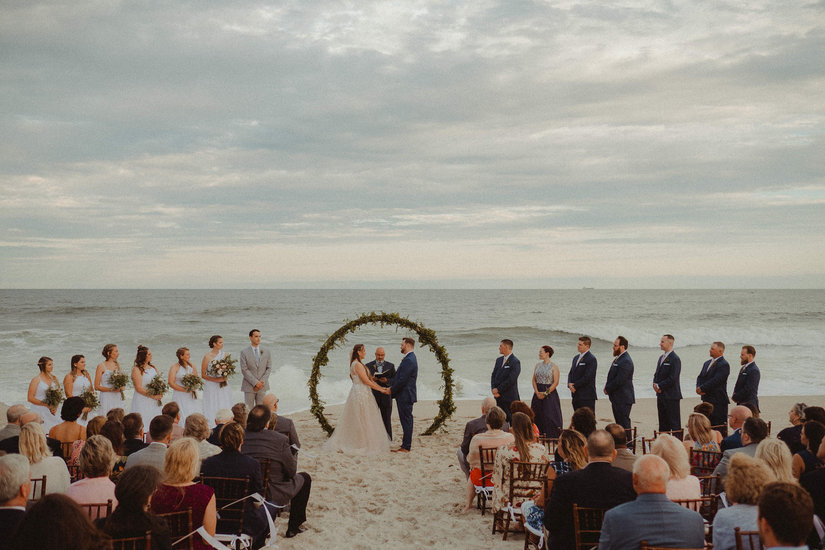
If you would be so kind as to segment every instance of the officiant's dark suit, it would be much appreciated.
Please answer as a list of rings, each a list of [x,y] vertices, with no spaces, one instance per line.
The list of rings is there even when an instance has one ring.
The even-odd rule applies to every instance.
[[[635,402],[635,394],[633,384],[634,363],[627,352],[628,341],[620,335],[614,343],[614,360],[609,370],[604,391],[609,397],[612,406],[615,422],[626,429],[630,428],[630,414],[632,406]]]
[[[413,406],[417,399],[417,391],[416,387],[418,368],[416,356],[413,351],[414,347],[414,340],[405,337],[402,344],[401,351],[405,354],[397,369],[390,388],[392,398],[396,399],[396,405],[403,433],[401,449],[409,451],[411,447],[413,424]]]
[[[505,411],[507,423],[512,423],[512,416],[510,410],[511,403],[520,399],[517,383],[521,368],[519,359],[512,353],[513,343],[509,340],[502,340],[498,351],[503,355],[497,359],[491,377],[491,390],[498,390],[498,395],[494,395],[498,406]]]
[[[583,351],[576,355],[572,362],[567,381],[569,388],[571,384],[575,390],[572,394],[572,404],[574,411],[581,407],[587,407],[595,412],[595,403],[597,399],[597,394],[595,384],[595,380],[597,369],[597,360],[594,354],[590,350],[590,339],[585,336],[586,340],[580,338],[578,344],[579,349]]]
[[[711,358],[704,363],[696,382],[697,390],[701,392],[701,401],[711,403],[714,408],[710,418],[711,425],[727,425],[727,416],[729,400],[727,386],[730,370],[730,365],[722,354],[725,350],[715,342],[711,347]],[[725,427],[723,435],[728,431]]]
[[[394,364],[383,360],[385,356],[383,348],[376,348],[376,360],[368,362],[365,366],[367,367],[369,374],[375,376],[379,368],[381,369],[380,378],[376,378],[376,382],[379,386],[386,387],[390,387],[396,371]],[[392,396],[373,390],[372,390],[381,414],[388,436],[392,439],[391,423],[392,405]]]

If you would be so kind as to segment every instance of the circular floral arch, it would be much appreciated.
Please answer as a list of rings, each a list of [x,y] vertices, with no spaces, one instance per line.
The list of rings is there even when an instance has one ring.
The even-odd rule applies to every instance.
[[[444,347],[439,344],[434,331],[427,328],[422,324],[411,321],[405,317],[401,317],[398,313],[372,312],[368,314],[364,313],[358,318],[351,321],[346,319],[345,324],[328,337],[313,360],[311,375],[308,384],[310,398],[312,402],[311,411],[318,420],[321,426],[328,434],[332,434],[334,429],[327,420],[324,414],[324,402],[318,398],[317,386],[321,376],[321,367],[328,365],[328,352],[344,343],[348,334],[356,331],[363,325],[368,324],[384,326],[389,325],[399,326],[414,332],[418,335],[418,340],[421,345],[429,347],[441,365],[444,393],[442,399],[438,401],[439,410],[431,425],[422,435],[431,435],[454,413],[456,408],[453,399],[454,382],[452,377],[453,371],[449,365],[449,359]]]

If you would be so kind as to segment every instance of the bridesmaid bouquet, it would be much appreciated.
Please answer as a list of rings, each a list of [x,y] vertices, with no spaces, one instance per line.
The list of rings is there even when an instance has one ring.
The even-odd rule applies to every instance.
[[[147,395],[152,396],[163,395],[169,390],[169,386],[165,379],[159,374],[154,376],[151,381],[147,384],[146,389]],[[161,400],[157,400],[157,404],[159,407],[162,406]]]
[[[197,399],[196,391],[203,389],[203,380],[197,374],[191,373],[184,375],[181,379],[181,384],[188,392],[192,394],[193,399]]]
[[[119,370],[115,370],[110,374],[109,382],[112,388],[120,391],[121,399],[125,399],[124,388],[128,385],[129,381],[129,376],[125,373]]]
[[[93,410],[97,408],[100,404],[99,398],[97,392],[95,392],[93,388],[89,387],[82,392],[80,396],[84,401],[85,407]],[[83,413],[82,419],[87,420],[89,410]]]
[[[45,396],[43,401],[47,407],[51,408],[55,408],[61,404],[65,399],[63,391],[59,386],[50,386],[45,392]]]
[[[231,354],[227,354],[223,359],[213,360],[210,364],[207,370],[207,374],[216,378],[227,378],[235,374],[237,364],[237,360],[231,359]],[[228,381],[220,382],[220,387],[227,387]]]

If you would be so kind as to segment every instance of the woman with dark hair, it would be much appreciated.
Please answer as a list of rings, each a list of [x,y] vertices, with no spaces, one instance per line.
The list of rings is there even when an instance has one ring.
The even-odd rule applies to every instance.
[[[82,398],[78,397],[70,397],[63,402],[61,409],[61,416],[63,422],[54,426],[50,429],[48,434],[51,438],[59,440],[62,443],[71,443],[80,440],[86,440],[86,428],[78,423],[78,419],[84,409],[85,404]]]
[[[115,458],[110,476],[113,480],[117,480],[122,472],[124,471],[126,462],[128,457],[124,454],[124,447],[125,439],[123,427],[121,423],[113,421],[106,421],[100,429],[100,435],[108,439],[111,445]]]
[[[111,550],[112,546],[108,537],[96,529],[85,512],[70,498],[61,494],[52,494],[46,496],[34,504],[28,511],[18,526],[7,547],[10,550],[30,550],[36,548],[54,550]]]
[[[520,412],[528,416],[531,420],[534,437],[537,439],[540,435],[539,429],[535,423],[535,414],[531,407],[523,401],[517,400],[511,402],[509,408],[511,417],[515,412]]]
[[[509,497],[509,479],[502,474],[508,471],[510,462],[552,462],[547,447],[537,442],[534,435],[532,422],[527,414],[516,412],[512,418],[511,432],[514,436],[515,444],[503,446],[497,451],[492,480],[494,485],[492,501],[492,510],[497,513],[501,508],[507,505]],[[519,506],[521,501],[511,502],[511,506]],[[537,487],[537,494],[541,487]]]
[[[249,410],[244,402],[239,402],[232,405],[231,410],[233,417],[233,421],[246,428],[247,421]]]
[[[173,401],[179,404],[180,412],[180,424],[183,425],[190,414],[202,412],[202,401],[198,399],[196,391],[189,391],[182,385],[183,377],[192,375],[198,376],[196,370],[190,361],[191,357],[191,353],[189,349],[185,347],[181,347],[176,352],[177,362],[172,365],[169,371],[168,380],[170,387],[173,391]]]
[[[43,422],[44,429],[48,431],[54,426],[60,423],[56,415],[57,405],[48,405],[45,403],[46,395],[46,391],[50,389],[60,389],[60,384],[57,378],[52,374],[53,368],[53,359],[43,356],[38,361],[39,374],[32,379],[29,385],[27,399],[31,406],[31,412],[35,412],[39,413]]]
[[[118,507],[106,518],[97,520],[95,524],[104,532],[113,538],[127,538],[141,536],[147,531],[151,531],[151,542],[153,550],[171,550],[171,541],[168,527],[164,521],[148,511],[150,498],[160,483],[163,475],[155,466],[142,465],[132,466],[122,474],[115,488],[115,495],[118,500]]]
[[[825,435],[825,426],[819,422],[815,421],[807,421],[803,426],[801,434],[801,443],[805,448],[793,455],[792,466],[793,475],[798,480],[803,473],[813,471],[823,466],[817,457],[817,452]]]
[[[363,363],[366,352],[363,344],[355,344],[350,355],[350,377],[352,384],[347,400],[344,405],[338,425],[333,433],[323,446],[325,451],[336,451],[356,455],[373,455],[389,452],[389,439],[378,406],[371,390],[390,395],[390,389],[380,386],[372,379]]]
[[[570,429],[576,430],[583,435],[586,440],[592,432],[596,430],[596,420],[594,412],[588,407],[581,407],[576,409],[571,417]]]
[[[121,373],[120,365],[117,360],[119,356],[119,351],[117,346],[113,344],[106,344],[101,353],[105,360],[97,365],[96,370],[94,384],[94,388],[99,392],[100,412],[105,415],[110,409],[118,407],[123,407],[124,401],[121,390],[113,388],[110,381],[112,374],[116,372]]]
[[[225,357],[223,349],[224,341],[220,335],[213,335],[208,342],[210,350],[202,359],[201,370],[201,376],[204,380],[203,401],[203,413],[206,418],[209,425],[214,425],[215,414],[220,409],[230,409],[233,403],[231,389],[227,383],[227,378],[209,376],[208,371],[210,366],[213,361],[219,361]]]
[[[539,353],[540,362],[536,364],[532,379],[534,394],[530,405],[535,415],[535,422],[541,436],[555,438],[559,436],[561,426],[563,421],[559,396],[556,390],[560,380],[559,366],[549,360],[555,352],[551,346],[545,345],[540,348]]]
[[[74,396],[81,397],[83,393],[92,388],[92,382],[89,373],[85,370],[86,363],[84,355],[74,355],[71,359],[71,367],[70,371],[64,378],[63,383],[66,399]],[[92,412],[91,408],[85,407],[85,402],[84,400],[83,418],[79,423],[84,424],[87,417],[87,413]]]
[[[159,414],[161,410],[160,405],[163,395],[149,395],[146,388],[151,381],[159,372],[151,362],[152,358],[152,354],[148,347],[139,344],[131,375],[131,378],[134,389],[134,393],[130,412],[140,413],[142,417],[150,419]]]

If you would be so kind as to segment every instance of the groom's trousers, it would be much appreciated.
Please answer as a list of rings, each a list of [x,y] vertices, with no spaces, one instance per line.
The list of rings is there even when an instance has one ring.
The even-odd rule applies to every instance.
[[[397,407],[399,418],[403,433],[403,437],[401,447],[407,450],[410,450],[411,446],[413,427],[413,403],[403,404],[403,405],[399,403]]]

